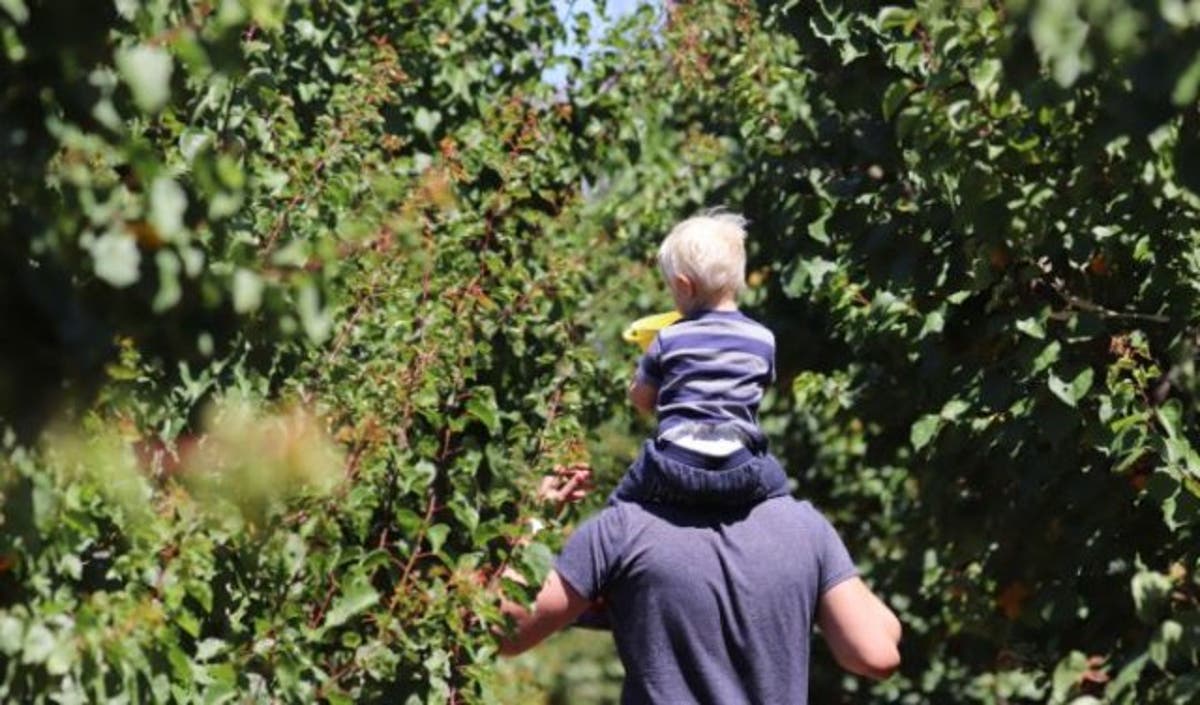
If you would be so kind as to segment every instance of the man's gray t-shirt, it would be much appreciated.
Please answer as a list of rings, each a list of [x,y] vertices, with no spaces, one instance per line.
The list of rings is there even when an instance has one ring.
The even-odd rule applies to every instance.
[[[783,496],[738,509],[711,509],[619,502],[582,524],[570,537],[554,568],[575,591],[591,600],[604,596],[617,648],[626,673],[622,702],[627,705],[647,703],[735,705],[746,703],[805,705],[807,698],[811,631],[819,595],[857,573],[847,551],[829,522],[807,502]]]

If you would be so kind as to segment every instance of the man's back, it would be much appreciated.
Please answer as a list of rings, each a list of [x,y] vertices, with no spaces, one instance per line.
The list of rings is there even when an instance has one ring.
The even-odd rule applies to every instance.
[[[846,551],[830,524],[810,505],[785,496],[737,510],[700,510],[669,506],[617,503],[581,526],[568,543],[555,570],[582,596],[606,598],[614,635],[627,674],[623,703],[806,703],[810,633],[820,594],[857,573]]]

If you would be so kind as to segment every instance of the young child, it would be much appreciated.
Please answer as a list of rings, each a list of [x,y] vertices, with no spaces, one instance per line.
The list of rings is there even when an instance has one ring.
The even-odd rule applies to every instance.
[[[765,438],[757,423],[757,412],[765,389],[774,379],[774,337],[770,330],[739,312],[735,298],[744,286],[746,221],[736,213],[708,212],[676,224],[661,245],[657,259],[683,319],[661,330],[641,359],[628,395],[637,410],[657,415],[657,433],[644,444],[640,454],[613,493],[610,502],[621,500],[684,504],[746,504],[788,493],[787,478],[777,460],[767,452]]]

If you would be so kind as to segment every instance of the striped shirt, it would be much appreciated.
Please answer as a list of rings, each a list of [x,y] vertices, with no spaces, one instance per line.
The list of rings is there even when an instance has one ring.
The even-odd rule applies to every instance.
[[[771,331],[738,311],[701,311],[661,330],[639,363],[636,379],[640,383],[656,387],[658,391],[656,407],[660,437],[672,428],[689,422],[730,423],[754,438],[762,437],[757,425],[757,413],[765,388],[774,381],[775,340]]]

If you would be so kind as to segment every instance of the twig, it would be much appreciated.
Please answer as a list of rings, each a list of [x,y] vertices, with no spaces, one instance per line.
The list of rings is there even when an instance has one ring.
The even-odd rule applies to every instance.
[[[1066,290],[1061,279],[1055,279],[1048,282],[1053,290],[1063,299],[1068,308],[1097,314],[1109,319],[1130,319],[1163,324],[1170,323],[1170,318],[1164,315],[1127,311],[1117,311],[1083,298],[1077,296]]]

